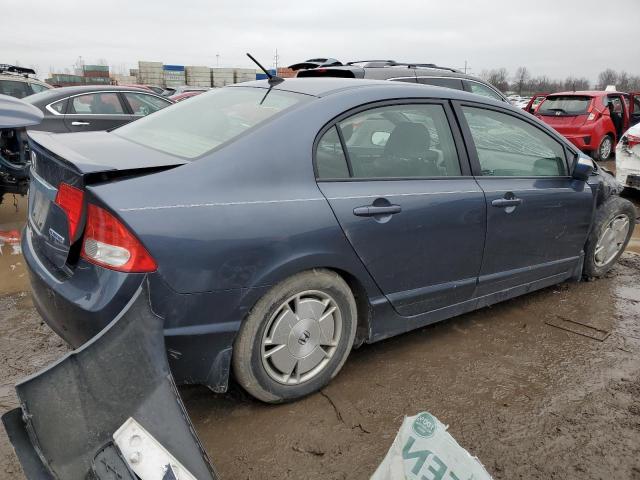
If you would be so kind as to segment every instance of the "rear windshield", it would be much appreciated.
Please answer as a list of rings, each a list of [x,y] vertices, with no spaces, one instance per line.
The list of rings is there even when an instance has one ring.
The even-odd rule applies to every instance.
[[[136,121],[114,130],[113,134],[151,148],[188,159],[192,159],[202,155],[267,121],[275,115],[312,97],[296,93],[258,88],[231,87],[218,89],[198,95],[189,101],[176,104]]]
[[[586,96],[565,95],[563,96],[549,96],[540,106],[536,113],[543,115],[551,115],[556,116],[558,115],[573,116],[579,115],[587,113],[592,97]]]

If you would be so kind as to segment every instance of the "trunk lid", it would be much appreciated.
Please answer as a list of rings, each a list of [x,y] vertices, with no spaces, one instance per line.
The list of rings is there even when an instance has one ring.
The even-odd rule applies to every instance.
[[[546,115],[536,114],[536,116],[543,120],[547,124],[551,126],[560,133],[570,133],[576,130],[575,129],[584,125],[588,117],[588,114],[576,115]]]
[[[48,270],[69,275],[71,265],[78,259],[86,211],[85,187],[89,185],[168,169],[184,164],[186,160],[141,146],[106,132],[92,132],[72,134],[53,134],[45,132],[29,132],[32,161],[29,202],[29,234],[36,253],[46,259]],[[70,227],[69,214],[57,200],[59,188],[63,183],[84,194],[78,216],[78,227],[73,233]]]

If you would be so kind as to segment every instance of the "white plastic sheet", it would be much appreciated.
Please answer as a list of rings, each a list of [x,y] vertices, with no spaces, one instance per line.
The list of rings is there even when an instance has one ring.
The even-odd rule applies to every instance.
[[[477,458],[472,456],[464,449],[456,441],[447,431],[447,427],[428,412],[423,412],[411,417],[406,417],[388,453],[370,480],[491,480],[491,477]]]

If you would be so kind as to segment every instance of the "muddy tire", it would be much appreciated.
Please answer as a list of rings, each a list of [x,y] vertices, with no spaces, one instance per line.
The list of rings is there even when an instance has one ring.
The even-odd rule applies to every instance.
[[[614,142],[613,136],[610,134],[606,134],[602,139],[598,146],[597,150],[593,151],[593,158],[598,161],[603,161],[607,160],[611,157],[615,147]]]
[[[347,358],[354,342],[357,324],[357,310],[353,294],[344,280],[337,273],[324,269],[317,269],[296,274],[276,285],[261,298],[247,316],[234,343],[232,366],[236,380],[250,394],[263,402],[276,403],[294,400],[314,392],[325,386],[340,370]]]
[[[626,247],[632,235],[635,224],[636,212],[632,203],[625,199],[615,196],[606,200],[597,210],[595,215],[594,224],[585,246],[585,260],[583,273],[586,278],[602,277],[611,269]]]

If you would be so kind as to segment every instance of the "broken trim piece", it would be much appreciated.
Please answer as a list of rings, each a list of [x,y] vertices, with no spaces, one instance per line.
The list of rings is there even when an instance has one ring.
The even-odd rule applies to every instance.
[[[52,479],[85,480],[89,474],[98,479],[110,479],[115,471],[122,472],[122,478],[128,478],[127,461],[113,444],[112,436],[131,418],[153,437],[190,476],[176,475],[180,470],[172,469],[176,479],[216,480],[217,476],[197,436],[178,394],[167,360],[163,332],[163,320],[151,311],[145,281],[123,311],[95,337],[42,372],[26,379],[16,386],[22,412],[14,410],[2,417],[28,480],[46,478],[33,465],[33,459],[39,459],[41,469]],[[28,443],[23,433],[28,432]],[[159,465],[160,473],[165,465]]]

